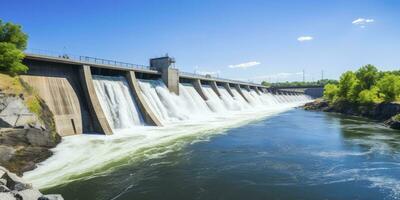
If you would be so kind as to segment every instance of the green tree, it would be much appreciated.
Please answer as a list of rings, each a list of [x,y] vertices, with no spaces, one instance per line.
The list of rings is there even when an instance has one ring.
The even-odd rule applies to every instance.
[[[324,93],[323,95],[324,99],[328,100],[329,101],[335,101],[337,97],[339,89],[337,85],[333,84],[328,84],[326,85],[325,85],[324,89]]]
[[[24,53],[20,50],[15,47],[14,44],[2,42],[0,42],[0,71],[4,71],[9,73],[12,75],[14,75],[21,72],[25,72],[28,70],[27,66],[26,66],[21,63],[23,58],[24,58]]]
[[[13,24],[9,22],[7,23],[3,23],[0,19],[0,42],[3,42],[10,43],[14,44],[17,49],[22,50],[22,51],[26,49],[28,37],[22,30],[21,26],[19,25]]]
[[[357,79],[361,82],[359,82],[361,87],[360,89],[362,90],[367,89],[371,89],[372,86],[375,85],[376,82],[378,77],[378,71],[376,67],[372,65],[368,64],[369,65],[366,65],[357,70],[356,74],[355,72]]]
[[[354,96],[358,96],[358,94],[355,94],[355,88],[358,86],[359,82],[354,72],[350,71],[348,71],[341,75],[339,83],[338,97],[346,100],[353,101],[354,101]]]
[[[380,94],[386,102],[389,102],[399,100],[400,96],[400,76],[399,76],[392,74],[386,74],[377,82],[377,86],[379,89]]]
[[[22,51],[26,48],[28,36],[21,31],[21,26],[10,23],[3,23],[0,19],[0,70],[9,74],[14,75],[22,72],[26,72],[28,70],[27,66],[23,65],[22,61],[24,57],[24,53]]]
[[[361,91],[358,96],[358,102],[362,104],[378,103],[382,101],[381,100],[378,95],[379,91],[379,89],[375,86],[374,86],[370,88],[372,89],[366,89]]]
[[[262,81],[261,85],[262,83],[262,85],[267,87],[271,86],[271,83],[270,83],[266,81]]]

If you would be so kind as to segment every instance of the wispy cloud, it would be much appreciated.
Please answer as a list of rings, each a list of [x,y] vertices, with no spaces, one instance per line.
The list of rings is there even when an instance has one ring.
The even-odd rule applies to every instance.
[[[240,68],[244,69],[255,66],[261,64],[261,63],[256,61],[253,61],[249,62],[243,63],[232,65],[227,66],[230,68]]]
[[[301,36],[296,39],[300,42],[310,41],[313,40],[313,37],[309,36]]]
[[[373,19],[359,18],[354,20],[353,19],[352,24],[353,24],[360,27],[361,28],[365,28],[367,24],[373,23],[375,20]]]

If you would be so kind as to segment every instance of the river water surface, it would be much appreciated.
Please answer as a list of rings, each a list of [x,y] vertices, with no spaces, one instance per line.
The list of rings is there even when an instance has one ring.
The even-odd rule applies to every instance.
[[[112,200],[135,199],[230,199],[387,199],[400,199],[400,132],[389,129],[371,121],[334,114],[318,112],[310,112],[299,109],[294,109],[269,118],[251,122],[242,126],[226,130],[224,134],[219,134],[196,139],[189,137],[175,140],[170,146],[180,146],[159,153],[149,152],[149,156],[137,162],[128,162],[104,173],[45,189],[45,193],[61,193],[65,199],[79,199],[83,200],[96,199]]]

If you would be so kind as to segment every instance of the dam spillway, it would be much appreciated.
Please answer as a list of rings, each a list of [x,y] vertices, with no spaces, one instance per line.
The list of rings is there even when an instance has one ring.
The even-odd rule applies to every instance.
[[[257,84],[180,72],[172,66],[171,58],[167,57],[152,59],[150,68],[137,68],[126,65],[114,66],[104,62],[88,62],[84,59],[79,61],[67,58],[59,58],[37,55],[27,55],[24,62],[30,69],[22,78],[34,87],[49,106],[55,117],[56,130],[60,135],[65,136],[93,132],[107,134],[112,134],[122,130],[133,129],[144,126],[162,126],[177,122],[203,120],[216,115],[228,115],[232,112],[237,112],[254,109],[263,109],[281,104],[306,101],[310,98],[302,94],[293,92],[279,93],[269,93],[264,86]],[[44,82],[49,84],[40,84]]]
[[[136,126],[144,126],[145,124],[143,117],[138,107],[137,103],[134,99],[132,93],[129,88],[128,82],[124,77],[118,76],[115,77],[111,76],[101,76],[97,75],[93,77],[96,93],[100,101],[103,110],[110,125],[113,130],[134,128]]]

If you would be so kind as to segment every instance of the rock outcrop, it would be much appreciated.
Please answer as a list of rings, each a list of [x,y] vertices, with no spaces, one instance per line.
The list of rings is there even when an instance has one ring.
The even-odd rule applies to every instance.
[[[400,114],[397,115],[392,117],[384,122],[385,124],[386,125],[390,127],[391,128],[400,130]]]
[[[63,200],[62,196],[57,194],[55,195],[44,195],[38,190],[33,188],[32,185],[26,182],[15,174],[10,172],[5,168],[0,166],[0,199],[3,200]]]
[[[11,171],[20,175],[24,172],[34,169],[37,163],[43,161],[52,155],[52,153],[49,149],[54,147],[59,143],[61,139],[55,131],[52,115],[44,102],[39,101],[39,105],[42,110],[39,114],[32,113],[25,104],[23,95],[11,94],[0,94],[0,164]]]
[[[23,127],[29,124],[35,124],[35,125],[40,127],[41,125],[37,117],[34,113],[30,112],[28,108],[24,105],[24,101],[22,100],[23,96],[14,96],[3,94],[1,94],[0,99],[0,125],[2,128],[9,127],[7,128],[14,127]]]

